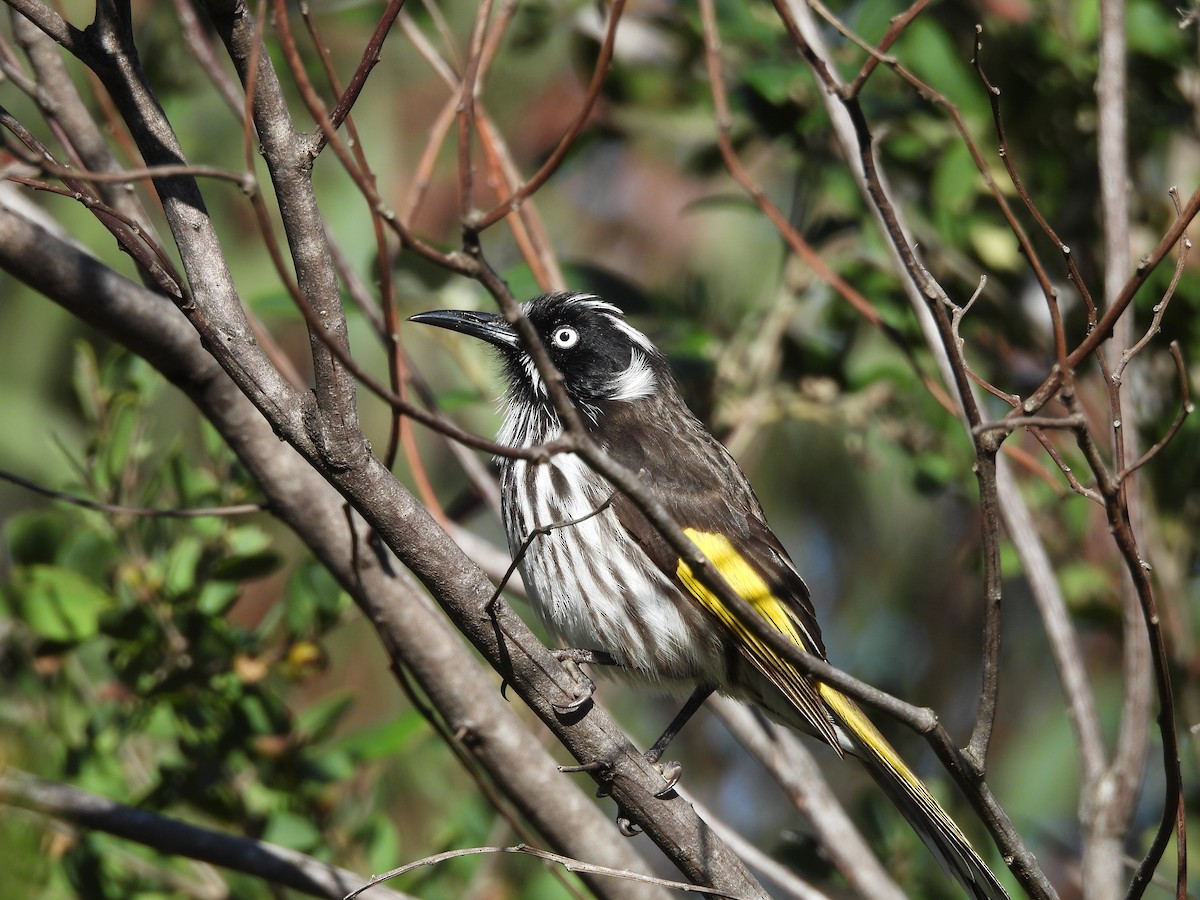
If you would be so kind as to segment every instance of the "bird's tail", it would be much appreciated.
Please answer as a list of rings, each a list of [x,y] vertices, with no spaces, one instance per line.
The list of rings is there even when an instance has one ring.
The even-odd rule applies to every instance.
[[[975,900],[1009,900],[1008,894],[956,824],[854,701],[826,684],[818,683],[818,689],[825,704],[852,744],[847,749],[859,758],[873,778],[946,869]]]

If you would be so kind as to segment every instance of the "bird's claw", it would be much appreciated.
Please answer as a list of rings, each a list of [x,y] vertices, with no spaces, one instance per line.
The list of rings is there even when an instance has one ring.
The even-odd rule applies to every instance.
[[[616,821],[619,832],[624,836],[630,838],[642,833],[642,828],[634,823],[628,817],[623,814],[618,814]]]
[[[656,799],[666,799],[673,791],[681,778],[683,769],[682,764],[674,760],[661,763],[654,762],[655,767],[666,783],[664,787],[653,794]]]
[[[579,667],[580,658],[576,653],[570,650],[556,650],[551,652],[580,686],[580,691],[574,699],[565,703],[552,703],[554,710],[560,715],[571,715],[578,712],[591,702],[596,690],[595,682]]]

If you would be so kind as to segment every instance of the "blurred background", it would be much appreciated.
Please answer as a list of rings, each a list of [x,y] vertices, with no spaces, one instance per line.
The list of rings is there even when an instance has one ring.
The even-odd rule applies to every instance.
[[[979,529],[970,442],[921,381],[935,371],[882,240],[832,139],[820,92],[768,4],[718,3],[735,147],[747,168],[826,262],[870,301],[890,333],[865,321],[797,258],[721,164],[696,7],[666,0],[637,0],[624,15],[611,71],[584,133],[534,202],[568,284],[614,301],[669,354],[690,404],[734,450],[812,590],[832,663],[906,700],[935,708],[953,735],[966,739],[978,700],[981,609]],[[109,796],[292,847],[367,874],[449,848],[514,842],[513,835],[394,681],[370,624],[268,514],[177,521],[88,511],[0,482],[0,761]],[[59,491],[115,504],[164,508],[254,503],[257,491],[210,429],[152,369],[0,274],[0,468]],[[1095,142],[1096,4],[996,1],[932,5],[905,32],[889,53],[957,106],[1007,194],[988,98],[970,64],[977,21],[984,26],[982,63],[1000,95],[1011,153],[1027,187],[1099,294],[1102,268]],[[963,328],[970,365],[1007,393],[1028,394],[1054,360],[1044,300],[949,118],[881,66],[862,96],[880,155],[927,266],[959,303],[989,279]],[[1039,618],[1007,544],[1001,704],[988,781],[1056,884],[1069,885],[1078,850],[1078,755]],[[1173,219],[1168,187],[1190,194],[1200,173],[1200,74],[1195,21],[1154,0],[1128,2],[1133,259],[1149,251]],[[530,174],[553,149],[581,104],[604,22],[594,4],[534,0],[517,6],[482,87],[481,104],[521,173]],[[286,896],[261,884],[7,809],[0,816],[7,897]],[[363,149],[389,206],[410,209],[420,161],[451,94],[412,38],[419,34],[452,69],[460,65],[476,5],[452,0],[408,7],[354,111]],[[1030,457],[1020,474],[1077,625],[1106,726],[1115,727],[1121,703],[1119,565],[1101,508],[1076,495],[1028,435],[1010,441]],[[1148,527],[1142,536],[1168,632],[1183,729],[1196,722],[1200,430],[1193,419],[1142,473]],[[807,836],[807,824],[714,718],[703,712],[672,747],[689,791],[751,840],[837,895],[840,885]],[[242,126],[187,47],[171,3],[134,4],[141,60],[193,163],[244,169]],[[380,258],[366,204],[328,152],[315,168],[322,211],[351,268],[370,286],[393,276],[401,316],[432,308],[489,306],[482,289],[394,250]],[[242,298],[302,373],[309,363],[306,329],[270,264],[243,194],[232,184],[202,184]],[[1165,432],[1181,401],[1166,341],[1179,340],[1195,386],[1200,347],[1200,278],[1189,264],[1155,341],[1129,366],[1126,411],[1150,445]],[[451,335],[404,329],[400,340],[445,412],[487,437],[498,425],[499,372],[484,348]],[[856,767],[817,749],[828,776],[902,885],[919,897],[953,896],[933,861]],[[418,870],[397,885],[425,898],[561,897],[567,890],[535,861],[481,857]],[[418,429],[395,474],[414,488],[424,476],[447,514],[499,546],[502,534],[439,438]],[[445,249],[460,241],[454,130],[437,154],[412,230]],[[378,3],[312,3],[312,18],[344,83],[381,13]],[[70,200],[3,184],[5,202],[35,204],[103,260],[132,276],[134,268],[87,212]],[[650,744],[675,705],[602,682],[600,696],[640,747]],[[503,224],[483,234],[484,253],[520,297],[537,293],[536,277]],[[1062,295],[1069,338],[1083,337],[1086,317],[1052,244],[1025,219]],[[840,4],[834,11],[856,33],[876,42],[903,3]],[[1139,859],[1162,806],[1156,739],[1130,854]],[[904,754],[966,820],[970,819],[917,737],[884,727]],[[384,373],[385,353],[369,320],[348,303],[355,357]],[[361,390],[363,423],[377,450],[388,443],[388,409]],[[1172,274],[1168,261],[1137,298],[1139,335]],[[824,34],[846,79],[865,54],[828,25]],[[1187,731],[1183,759],[1192,810],[1197,808],[1196,745]],[[31,102],[7,82],[0,94],[17,117],[36,122]],[[1084,405],[1106,416],[1102,385],[1083,382]],[[497,177],[480,153],[478,179],[485,207]],[[65,3],[66,16],[81,27],[91,18],[85,3]],[[85,96],[93,96],[87,73],[68,59]],[[320,78],[317,52],[303,44],[310,76]]]

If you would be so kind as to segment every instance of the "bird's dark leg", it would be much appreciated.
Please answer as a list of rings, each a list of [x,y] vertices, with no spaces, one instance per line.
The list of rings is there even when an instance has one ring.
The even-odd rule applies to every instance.
[[[658,740],[643,754],[650,762],[657,763],[668,746],[691,718],[699,709],[715,689],[713,685],[700,685],[692,693],[684,705],[671,721]]]
[[[712,685],[701,685],[696,688],[656,742],[643,755],[646,760],[657,767],[667,786],[654,793],[657,798],[663,799],[674,789],[682,774],[682,765],[676,761],[658,763],[667,747],[715,689]],[[595,762],[579,766],[559,766],[561,772],[591,772],[607,767],[605,763]],[[568,650],[559,652],[568,654],[567,659],[585,662],[601,662],[593,657],[590,651]],[[619,818],[617,822],[622,823],[622,833],[629,837],[637,831],[625,831],[626,820]],[[606,796],[607,790],[602,786],[596,796]]]
[[[682,765],[676,761],[658,763],[667,747],[715,689],[712,685],[700,685],[693,692],[680,710],[671,721],[660,737],[655,742],[643,755],[650,762],[656,765],[668,786],[655,793],[656,797],[663,798],[672,791],[682,775]]]

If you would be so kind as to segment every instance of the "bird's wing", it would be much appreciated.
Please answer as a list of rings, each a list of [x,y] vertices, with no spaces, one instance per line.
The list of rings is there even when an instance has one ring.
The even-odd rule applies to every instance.
[[[740,597],[763,619],[801,649],[824,659],[825,651],[807,587],[765,521],[760,506],[742,472],[714,438],[695,434],[672,455],[670,441],[640,440],[622,447],[623,463],[643,474],[643,483]],[[705,610],[752,666],[780,690],[818,735],[841,753],[841,743],[814,681],[773,650],[715,593],[710,590],[671,547],[627,496],[617,495],[612,508],[622,527],[681,593]]]
[[[946,868],[978,900],[1007,900],[1008,895],[968,839],[857,705],[839,691],[804,674],[755,635],[732,609],[703,583],[626,496],[618,495],[613,502],[614,514],[630,536],[685,595],[701,606],[738,646],[743,656],[786,697],[815,733],[840,753],[848,749],[862,760],[869,772]],[[754,502],[752,509],[739,499],[739,489],[727,490],[728,484],[702,489],[687,489],[691,476],[675,473],[647,485],[715,569],[754,612],[806,652],[825,657],[808,590]]]

